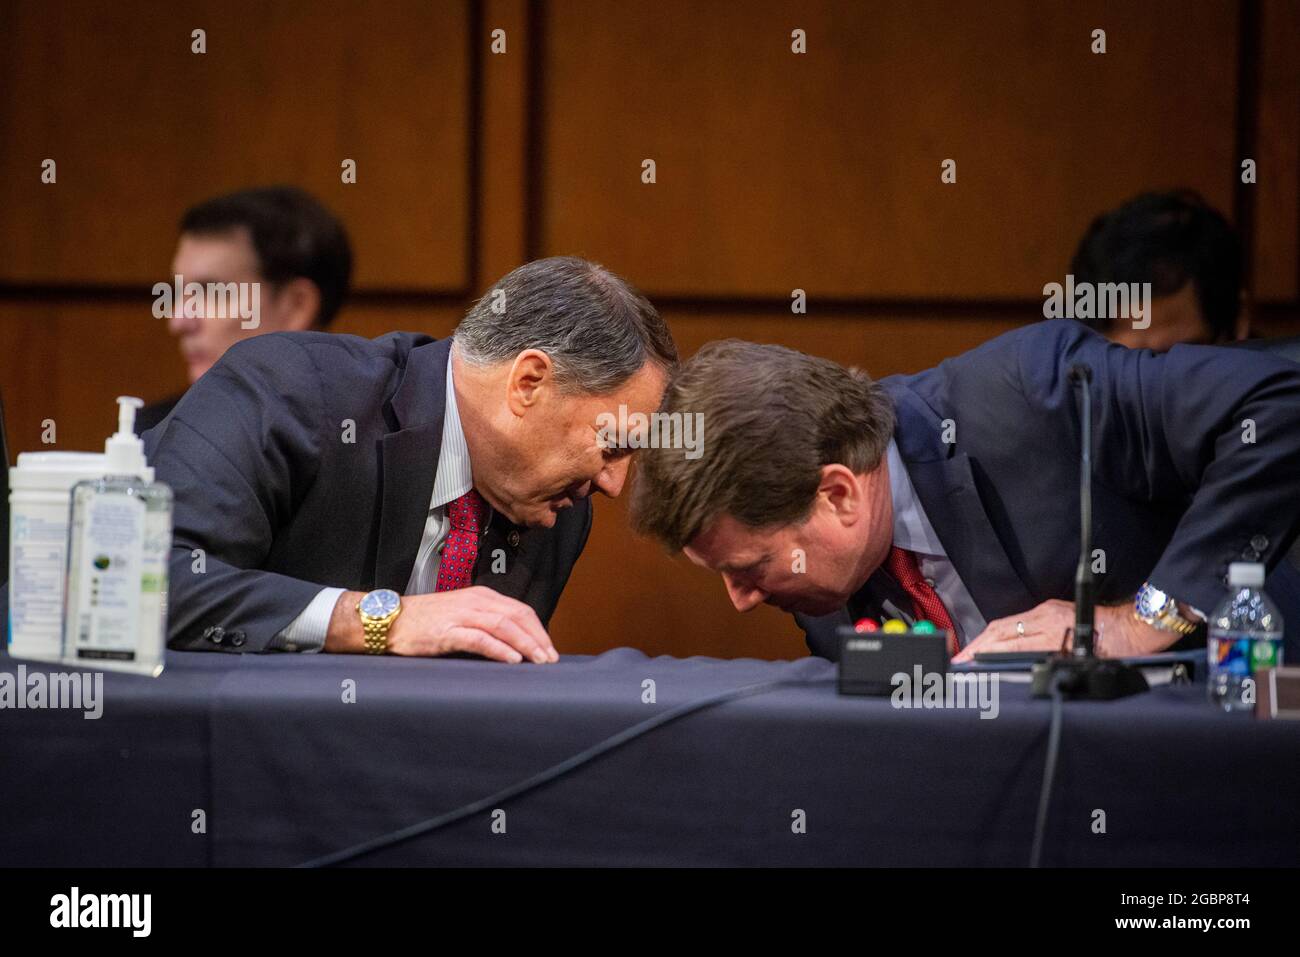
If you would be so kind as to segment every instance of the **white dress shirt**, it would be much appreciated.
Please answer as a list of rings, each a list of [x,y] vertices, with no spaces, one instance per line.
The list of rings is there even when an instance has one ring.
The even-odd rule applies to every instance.
[[[426,594],[434,590],[442,549],[450,529],[447,507],[449,503],[469,491],[473,484],[471,463],[455,397],[451,359],[449,355],[446,373],[446,395],[441,445],[431,500],[421,542],[404,595]],[[344,588],[328,587],[321,590],[303,612],[288,626],[274,637],[268,646],[272,650],[314,652],[322,650],[333,611]]]
[[[921,574],[934,588],[953,621],[959,644],[963,646],[979,635],[987,624],[947,555],[917,496],[895,443],[891,438],[887,453],[894,517],[894,545],[916,554]]]

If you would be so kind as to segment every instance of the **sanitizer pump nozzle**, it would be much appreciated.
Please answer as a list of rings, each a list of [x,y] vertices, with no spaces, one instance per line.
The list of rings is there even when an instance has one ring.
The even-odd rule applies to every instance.
[[[137,476],[148,481],[153,481],[153,470],[147,466],[143,441],[134,434],[135,412],[144,405],[142,399],[129,396],[121,396],[116,399],[119,406],[118,431],[105,441],[106,465],[106,475]]]

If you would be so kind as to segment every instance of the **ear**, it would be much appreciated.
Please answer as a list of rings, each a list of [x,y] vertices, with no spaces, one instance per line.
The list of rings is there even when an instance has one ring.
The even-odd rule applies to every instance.
[[[507,404],[514,415],[521,416],[544,401],[547,393],[554,386],[554,372],[552,360],[546,353],[534,348],[520,353],[514,361],[507,377]]]
[[[852,470],[842,464],[830,464],[822,467],[817,496],[818,505],[829,509],[832,516],[845,526],[851,526],[861,519],[865,513],[864,502],[864,491],[862,482]]]
[[[279,285],[275,295],[275,307],[278,321],[277,326],[278,331],[307,331],[316,327],[321,301],[321,294],[315,283],[305,277],[298,277]]]

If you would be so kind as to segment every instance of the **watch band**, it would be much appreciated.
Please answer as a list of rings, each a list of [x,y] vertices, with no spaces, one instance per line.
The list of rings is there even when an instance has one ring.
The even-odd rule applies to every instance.
[[[1178,609],[1176,601],[1171,598],[1165,604],[1154,616],[1143,615],[1135,608],[1132,613],[1135,619],[1163,631],[1171,632],[1180,636],[1186,636],[1195,631],[1198,625],[1182,616]]]
[[[393,614],[380,619],[362,617],[362,621],[364,633],[364,645],[366,653],[378,655],[386,654],[388,650],[388,632],[397,614]]]
[[[1172,631],[1181,636],[1189,635],[1196,630],[1197,624],[1187,619],[1181,614],[1176,601],[1171,600],[1160,618],[1160,624],[1166,626],[1168,630]]]

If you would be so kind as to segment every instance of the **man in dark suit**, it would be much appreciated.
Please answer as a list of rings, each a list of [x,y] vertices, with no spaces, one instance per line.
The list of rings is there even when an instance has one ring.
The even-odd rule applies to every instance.
[[[600,417],[624,407],[646,413],[656,406],[677,359],[670,333],[650,303],[618,277],[583,259],[559,258],[529,263],[500,280],[469,312],[450,340],[397,332],[373,340],[315,332],[270,334],[237,343],[192,387],[169,417],[144,437],[149,461],[176,495],[174,550],[170,564],[169,643],[172,648],[242,652],[320,650],[425,655],[466,652],[506,661],[554,661],[557,656],[545,627],[590,530],[592,492],[618,496],[629,466],[627,452],[596,440]]]
[[[1118,347],[1073,321],[1057,320],[1013,331],[925,372],[880,380],[787,349],[730,340],[711,344],[686,363],[665,397],[663,411],[702,414],[708,437],[702,454],[688,459],[679,449],[651,449],[643,460],[633,502],[634,525],[722,575],[734,605],[742,612],[765,602],[796,614],[814,654],[837,658],[836,626],[861,618],[928,618],[954,630],[959,660],[985,650],[1057,649],[1073,619],[1073,583],[1080,542],[1078,504],[1079,420],[1069,369],[1078,362],[1092,367],[1094,411],[1094,567],[1099,582],[1100,653],[1115,656],[1167,649],[1194,631],[1224,595],[1227,563],[1255,560],[1275,569],[1268,591],[1283,607],[1292,637],[1300,628],[1300,594],[1293,568],[1280,560],[1300,529],[1300,367],[1275,357],[1206,346],[1176,346],[1166,355]]]

